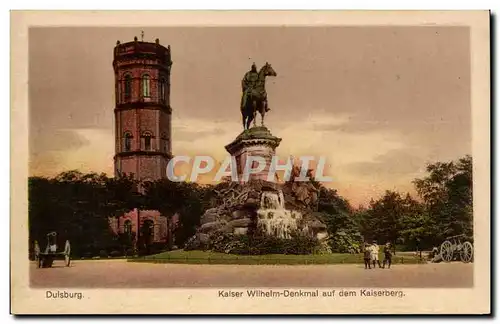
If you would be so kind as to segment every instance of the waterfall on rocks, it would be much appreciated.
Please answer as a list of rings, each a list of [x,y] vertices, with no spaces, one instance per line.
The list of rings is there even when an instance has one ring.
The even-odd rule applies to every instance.
[[[291,232],[298,229],[298,221],[302,218],[302,214],[298,212],[285,209],[284,204],[284,196],[281,190],[278,192],[274,192],[266,191],[262,193],[261,198],[260,207],[257,211],[258,217],[258,225],[263,231],[269,235],[275,236],[279,238],[290,238]]]

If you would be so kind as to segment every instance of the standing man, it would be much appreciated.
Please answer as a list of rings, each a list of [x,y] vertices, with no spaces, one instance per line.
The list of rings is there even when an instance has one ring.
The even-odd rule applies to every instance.
[[[379,247],[376,241],[377,240],[374,240],[370,248],[370,250],[371,254],[370,254],[374,269],[376,267],[376,263],[378,264],[379,268],[381,268],[381,264],[379,260]]]
[[[371,269],[370,260],[370,253],[371,255],[369,244],[365,242],[364,245],[364,259],[365,269]]]
[[[383,267],[381,268],[385,268],[386,262],[389,270],[392,263],[392,258],[391,245],[388,241],[385,245],[384,250],[384,254]]]
[[[70,256],[71,250],[69,240],[66,240],[65,245],[64,251],[65,261],[66,265],[69,266],[70,262]]]

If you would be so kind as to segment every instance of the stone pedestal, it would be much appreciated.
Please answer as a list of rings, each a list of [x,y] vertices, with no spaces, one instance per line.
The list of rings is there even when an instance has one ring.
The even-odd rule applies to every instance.
[[[263,157],[266,161],[266,166],[263,170],[256,174],[251,174],[249,180],[263,180],[267,181],[269,169],[272,158],[275,154],[275,150],[279,145],[282,139],[272,135],[270,131],[264,126],[254,127],[244,131],[232,142],[224,147],[236,159],[238,178],[239,182],[243,182],[242,174],[249,156],[258,156]]]

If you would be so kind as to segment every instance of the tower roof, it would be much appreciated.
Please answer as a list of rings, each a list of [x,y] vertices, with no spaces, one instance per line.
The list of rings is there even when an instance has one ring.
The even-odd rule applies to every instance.
[[[114,49],[114,59],[116,60],[127,59],[146,56],[154,58],[159,58],[165,61],[166,64],[170,63],[171,53],[169,44],[167,47],[160,44],[159,39],[156,39],[155,43],[149,42],[139,41],[136,36],[133,41],[122,43],[118,40]]]

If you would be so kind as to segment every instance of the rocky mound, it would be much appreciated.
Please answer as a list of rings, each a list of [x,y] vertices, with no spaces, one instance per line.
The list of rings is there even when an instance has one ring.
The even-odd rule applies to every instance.
[[[283,193],[285,209],[300,213],[302,217],[297,221],[297,227],[304,233],[322,240],[327,237],[326,226],[314,214],[318,200],[317,190],[312,183],[303,182],[280,184],[259,180],[253,180],[243,184],[230,181],[219,184],[214,190],[213,207],[205,211],[201,218],[200,225],[195,236],[187,243],[192,246],[204,246],[208,244],[213,233],[222,233],[238,235],[252,235],[258,228],[258,221],[257,211],[262,208],[261,203],[262,194],[266,192]]]

